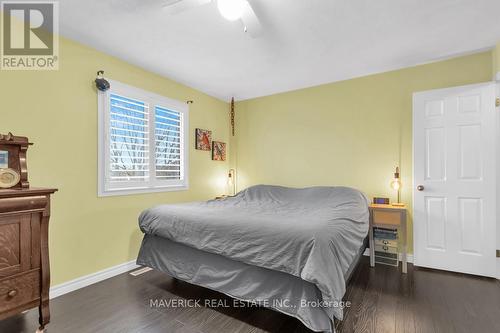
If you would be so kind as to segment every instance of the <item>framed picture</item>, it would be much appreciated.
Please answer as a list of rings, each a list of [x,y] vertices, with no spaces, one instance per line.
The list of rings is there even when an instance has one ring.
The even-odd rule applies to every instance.
[[[196,128],[195,139],[195,148],[199,150],[211,150],[211,136],[212,132],[208,130],[207,130]]]
[[[225,161],[226,159],[226,143],[216,141],[212,141],[212,160],[219,161]]]
[[[8,168],[9,167],[8,162],[8,151],[6,151],[0,150],[0,169],[4,168]]]

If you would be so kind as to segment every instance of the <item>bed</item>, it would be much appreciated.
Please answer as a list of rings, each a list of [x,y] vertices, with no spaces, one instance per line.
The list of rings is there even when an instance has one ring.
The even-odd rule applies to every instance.
[[[162,205],[145,210],[139,217],[139,224],[144,236],[136,264],[157,269],[181,280],[221,292],[238,300],[252,302],[268,307],[299,319],[304,325],[316,332],[334,332],[334,318],[341,320],[343,315],[343,299],[346,283],[364,249],[369,217],[367,199],[360,191],[346,187],[314,187],[299,189],[266,185],[257,185],[242,191],[232,197],[204,202]]]

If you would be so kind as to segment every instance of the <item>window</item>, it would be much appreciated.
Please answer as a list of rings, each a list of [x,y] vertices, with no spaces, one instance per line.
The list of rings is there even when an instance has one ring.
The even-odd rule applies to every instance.
[[[110,81],[111,87],[107,92],[98,92],[99,126],[99,149],[98,192],[99,196],[119,195],[177,190],[183,190],[188,188],[187,143],[188,121],[188,106],[184,103],[151,93],[114,81]]]

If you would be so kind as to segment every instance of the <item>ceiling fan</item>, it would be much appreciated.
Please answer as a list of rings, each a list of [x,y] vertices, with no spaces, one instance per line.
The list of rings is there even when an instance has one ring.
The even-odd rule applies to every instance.
[[[244,31],[254,38],[258,37],[262,32],[262,26],[251,5],[247,0],[165,0],[163,6],[164,10],[168,12],[169,14],[174,15],[198,6],[205,5],[214,2],[216,2],[218,10],[222,17],[230,21],[234,21],[239,20],[243,23]]]

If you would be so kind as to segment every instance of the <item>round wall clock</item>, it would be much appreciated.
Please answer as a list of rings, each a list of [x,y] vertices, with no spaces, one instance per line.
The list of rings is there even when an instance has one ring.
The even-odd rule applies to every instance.
[[[0,169],[0,188],[9,188],[14,186],[17,185],[20,180],[20,174],[15,171],[15,170],[8,168],[4,169]]]

